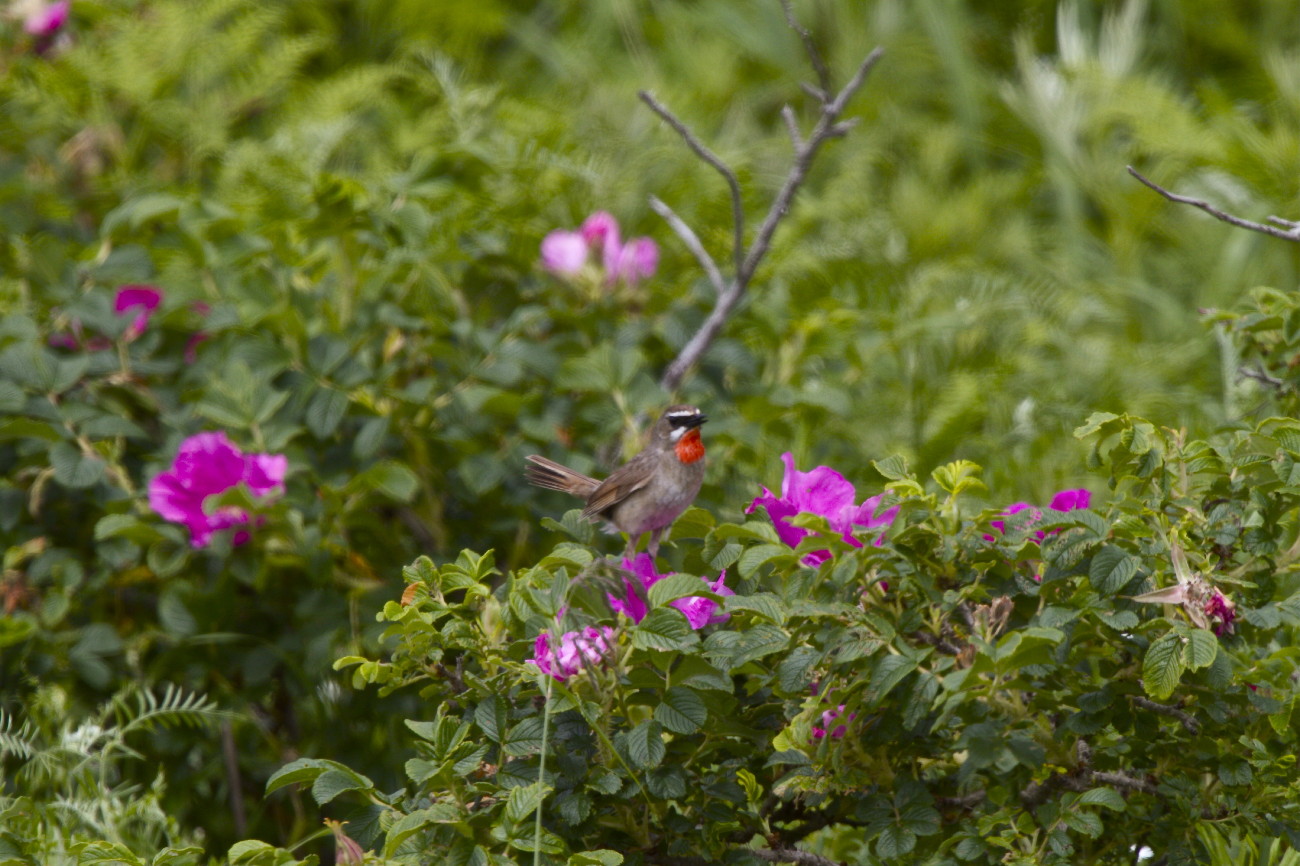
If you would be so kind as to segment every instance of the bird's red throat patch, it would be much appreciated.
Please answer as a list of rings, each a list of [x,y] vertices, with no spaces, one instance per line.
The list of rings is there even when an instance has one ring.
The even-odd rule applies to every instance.
[[[688,464],[698,461],[705,456],[705,448],[698,429],[691,429],[684,434],[675,446],[675,452],[681,463]]]

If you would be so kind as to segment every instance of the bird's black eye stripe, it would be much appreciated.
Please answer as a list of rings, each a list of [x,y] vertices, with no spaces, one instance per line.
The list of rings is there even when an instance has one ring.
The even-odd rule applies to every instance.
[[[670,423],[674,428],[699,426],[705,419],[702,413],[697,412],[689,413],[684,412],[676,414],[669,414],[667,417]]]

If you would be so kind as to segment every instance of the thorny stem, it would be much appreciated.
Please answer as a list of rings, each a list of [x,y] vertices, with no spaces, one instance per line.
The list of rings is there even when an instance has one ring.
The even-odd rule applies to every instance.
[[[666,392],[675,392],[712,343],[743,298],[751,280],[770,247],[776,229],[788,213],[791,204],[824,141],[846,134],[853,124],[839,119],[848,103],[865,82],[867,76],[884,52],[879,46],[866,57],[843,88],[831,98],[830,74],[808,31],[797,22],[788,0],[781,0],[788,24],[799,36],[820,83],[820,88],[804,85],[819,103],[820,114],[808,136],[801,135],[791,110],[782,111],[794,149],[792,165],[748,248],[744,245],[744,217],[741,193],[735,172],[710,150],[678,117],[645,90],[638,95],[659,116],[674,129],[693,152],[722,175],[730,190],[733,213],[733,277],[725,278],[695,234],[664,202],[652,197],[650,206],[665,219],[695,256],[717,293],[715,306],[662,375],[660,385]]]

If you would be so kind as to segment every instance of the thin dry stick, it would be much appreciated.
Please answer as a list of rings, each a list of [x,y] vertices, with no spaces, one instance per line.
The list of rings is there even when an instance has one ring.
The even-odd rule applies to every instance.
[[[728,166],[701,141],[684,123],[646,91],[639,91],[639,97],[677,132],[696,155],[720,173],[729,187],[732,201],[736,266],[739,268],[743,249],[743,226],[744,218],[742,197],[738,179],[733,170]]]
[[[704,354],[742,299],[757,268],[768,251],[776,229],[785,216],[817,153],[826,140],[846,134],[854,124],[839,119],[849,101],[865,82],[867,76],[883,54],[883,48],[876,48],[863,61],[845,86],[830,100],[829,73],[807,30],[799,25],[787,0],[781,0],[788,22],[800,37],[822,87],[818,89],[805,85],[805,89],[814,95],[820,106],[820,115],[807,137],[801,135],[792,111],[787,107],[782,113],[795,151],[792,165],[749,247],[744,246],[743,213],[739,186],[735,173],[698,139],[690,129],[666,107],[644,91],[640,94],[643,101],[672,127],[695,153],[724,177],[731,191],[734,224],[733,257],[735,272],[730,280],[725,279],[695,233],[662,201],[652,197],[650,206],[666,220],[699,261],[717,292],[716,305],[662,375],[660,385],[666,392],[675,392],[688,372]]]
[[[1134,704],[1139,707],[1155,713],[1176,719],[1188,732],[1194,735],[1200,733],[1200,722],[1188,713],[1176,707],[1158,703],[1144,697],[1135,695],[1130,697]]]
[[[817,99],[823,103],[828,97],[831,91],[831,82],[829,70],[816,47],[809,30],[800,25],[795,16],[790,0],[780,0],[788,25],[800,38],[811,63],[817,76],[821,94]]]
[[[1300,242],[1300,224],[1273,216],[1267,218],[1271,221],[1288,228],[1284,229],[1251,221],[1228,213],[1217,208],[1203,200],[1177,194],[1164,188],[1145,177],[1132,167],[1127,166],[1128,172],[1146,186],[1167,199],[1176,203],[1185,204],[1197,208],[1226,223],[1288,241]]]
[[[720,294],[726,291],[727,285],[717,265],[696,234],[670,207],[656,196],[651,196],[649,200],[651,208],[664,219],[694,255],[704,270],[715,290]]]

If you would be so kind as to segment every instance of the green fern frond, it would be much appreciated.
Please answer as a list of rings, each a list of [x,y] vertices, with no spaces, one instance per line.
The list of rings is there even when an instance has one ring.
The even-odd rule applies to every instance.
[[[13,756],[24,758],[32,758],[38,751],[34,741],[34,732],[29,722],[25,720],[20,726],[12,715],[0,709],[0,757]]]
[[[114,696],[106,707],[115,723],[118,734],[123,737],[137,730],[148,730],[158,726],[166,728],[180,726],[201,727],[225,719],[228,715],[202,694],[187,691],[169,683],[160,697],[149,691],[132,687]]]

